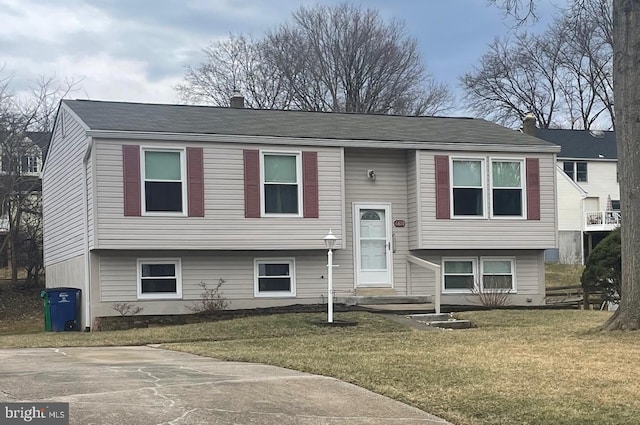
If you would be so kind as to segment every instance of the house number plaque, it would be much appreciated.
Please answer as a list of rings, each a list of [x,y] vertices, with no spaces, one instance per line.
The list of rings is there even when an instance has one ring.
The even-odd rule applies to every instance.
[[[405,220],[394,220],[394,227],[398,227],[401,228],[406,226],[406,224]]]

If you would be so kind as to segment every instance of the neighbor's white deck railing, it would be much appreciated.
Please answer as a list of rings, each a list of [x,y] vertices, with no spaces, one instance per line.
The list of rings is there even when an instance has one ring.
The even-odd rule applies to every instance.
[[[440,315],[441,295],[441,272],[440,274],[441,267],[440,265],[427,261],[411,255],[406,256],[408,262],[407,279],[407,290],[410,295],[411,291],[411,274],[410,265],[413,264],[425,268],[434,272],[435,276],[435,313]]]
[[[594,211],[585,213],[585,230],[590,231],[610,231],[620,226],[621,222],[621,215],[620,211]]]

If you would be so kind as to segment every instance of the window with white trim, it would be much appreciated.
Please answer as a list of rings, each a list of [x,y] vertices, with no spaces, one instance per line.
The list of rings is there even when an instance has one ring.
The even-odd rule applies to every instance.
[[[184,150],[155,149],[143,148],[142,155],[143,203],[145,213],[177,213],[184,214],[185,210],[186,190],[184,166]]]
[[[257,297],[288,297],[295,296],[295,290],[296,286],[295,277],[295,261],[291,258],[286,259],[254,259],[254,272],[255,276],[254,283],[254,295]]]
[[[453,217],[484,217],[484,205],[485,201],[484,188],[484,159],[452,159],[452,206]]]
[[[137,293],[138,299],[178,299],[182,297],[181,264],[180,259],[138,259],[137,263],[138,275]]]
[[[443,259],[443,287],[445,292],[469,292],[476,286],[476,258],[449,258],[447,259]]]
[[[302,209],[301,204],[302,200],[301,169],[301,153],[261,152],[262,205],[262,215],[300,215]]]
[[[38,156],[30,155],[26,155],[21,157],[21,172],[25,174],[33,174],[39,172],[39,165],[40,159]]]
[[[523,194],[524,182],[524,166],[523,161],[517,160],[504,160],[500,159],[496,160],[492,159],[491,164],[492,211],[492,216],[503,216],[522,217],[524,209],[524,198]]]
[[[480,270],[478,271],[478,257],[461,257],[459,258],[442,258],[442,271],[443,293],[470,293],[475,289],[488,292],[495,291],[503,291],[516,292],[515,265],[515,257],[479,257]]]
[[[484,291],[493,291],[491,290],[503,291],[507,290],[511,291],[515,291],[515,275],[514,271],[515,267],[515,260],[512,258],[481,258],[481,286]]]

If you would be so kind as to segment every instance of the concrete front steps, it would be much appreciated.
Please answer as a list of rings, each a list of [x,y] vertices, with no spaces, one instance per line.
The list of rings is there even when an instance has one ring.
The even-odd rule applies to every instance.
[[[456,319],[450,314],[443,313],[439,314],[431,313],[425,314],[411,314],[407,316],[414,320],[427,325],[427,326],[446,329],[466,329],[476,327],[471,321],[467,320]]]
[[[354,295],[345,297],[341,300],[347,305],[354,306],[370,307],[381,310],[390,310],[390,311],[407,309],[408,310],[421,310],[426,311],[433,310],[432,297],[428,296],[415,296],[397,295],[393,288],[357,288]]]

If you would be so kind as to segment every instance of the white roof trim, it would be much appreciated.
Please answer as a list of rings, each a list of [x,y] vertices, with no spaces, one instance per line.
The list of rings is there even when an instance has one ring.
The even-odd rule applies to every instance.
[[[556,165],[556,169],[557,173],[574,187],[580,193],[583,198],[585,198],[588,196],[588,192],[585,190],[568,176],[561,167],[557,164]]]
[[[183,133],[125,131],[99,130],[88,130],[87,135],[96,138],[154,140],[163,141],[210,142],[241,143],[283,145],[303,145],[333,147],[405,148],[403,149],[478,151],[522,152],[541,153],[554,153],[560,151],[560,147],[555,145],[548,146],[538,145],[513,144],[469,143],[443,142],[439,141],[429,142],[399,141],[362,140],[342,139],[327,139],[263,136]]]

